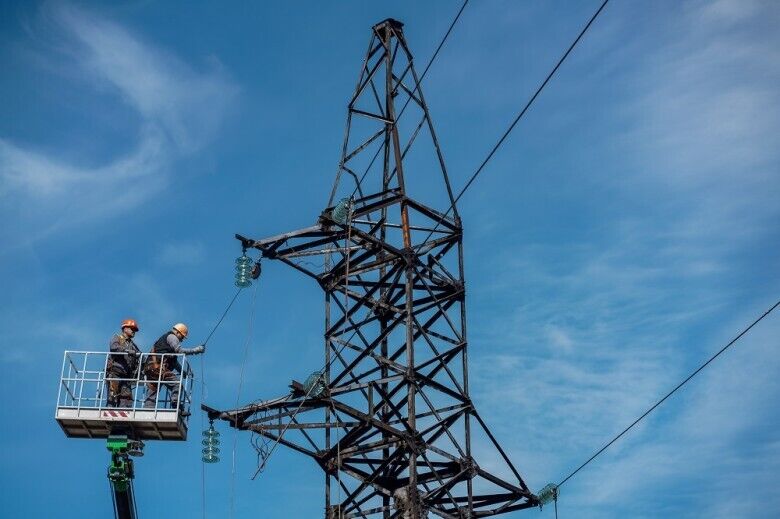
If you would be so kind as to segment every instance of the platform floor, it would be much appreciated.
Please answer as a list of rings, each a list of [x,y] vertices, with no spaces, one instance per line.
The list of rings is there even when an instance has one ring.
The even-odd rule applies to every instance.
[[[113,429],[120,427],[126,428],[135,438],[143,440],[186,440],[187,434],[187,421],[179,415],[178,411],[170,409],[92,408],[58,407],[56,411],[56,419],[67,436],[71,438],[107,438]]]

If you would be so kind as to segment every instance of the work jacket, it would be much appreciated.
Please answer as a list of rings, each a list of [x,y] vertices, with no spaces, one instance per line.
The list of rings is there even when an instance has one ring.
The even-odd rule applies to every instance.
[[[138,364],[141,351],[131,338],[126,337],[124,334],[117,334],[111,338],[109,347],[111,353],[108,357],[107,367],[107,371],[125,378],[134,377],[138,368]]]
[[[156,341],[152,347],[149,359],[149,366],[153,369],[158,369],[162,361],[164,370],[172,370],[181,371],[181,366],[177,357],[172,355],[160,356],[153,354],[170,354],[187,353],[190,351],[180,347],[180,339],[172,332],[166,332]]]

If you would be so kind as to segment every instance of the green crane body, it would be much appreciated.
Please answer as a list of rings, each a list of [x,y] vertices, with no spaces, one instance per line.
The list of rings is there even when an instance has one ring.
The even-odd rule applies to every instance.
[[[123,435],[119,436],[109,436],[107,443],[107,448],[111,454],[111,463],[108,468],[108,477],[116,492],[126,492],[130,482],[134,478],[133,463],[128,454],[128,437]]]

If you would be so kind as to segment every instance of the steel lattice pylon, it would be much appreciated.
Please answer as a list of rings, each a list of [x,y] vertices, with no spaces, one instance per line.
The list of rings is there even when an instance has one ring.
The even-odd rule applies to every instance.
[[[326,473],[325,517],[351,517],[417,518],[432,515],[451,518],[482,517],[537,506],[538,502],[478,414],[469,397],[463,263],[462,229],[439,146],[400,22],[390,19],[375,25],[355,92],[350,101],[341,161],[329,202],[315,226],[259,240],[237,236],[245,249],[260,249],[264,258],[280,260],[317,281],[325,291],[325,372],[292,384],[291,394],[224,412],[203,405],[211,419],[221,419],[313,458]],[[422,190],[431,190],[431,172],[438,169],[438,210],[410,196],[409,181],[416,178]],[[491,471],[481,468],[471,454],[475,443],[489,457]],[[414,154],[427,143],[430,154]]]

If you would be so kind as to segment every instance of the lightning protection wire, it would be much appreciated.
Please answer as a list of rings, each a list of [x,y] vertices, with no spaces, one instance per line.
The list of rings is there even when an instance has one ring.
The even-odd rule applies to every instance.
[[[681,382],[673,389],[664,396],[632,423],[606,444],[588,459],[562,480],[557,486],[558,488],[564,484],[581,470],[594,460],[635,426],[686,384],[729,348],[736,343],[755,326],[774,311],[780,304],[780,299],[777,302],[745,328],[728,343],[706,361]]]
[[[443,216],[442,220],[448,216],[462,196],[467,191],[513,130],[530,108],[537,98],[553,77],[607,5],[610,0],[604,0],[559,60],[521,110],[491,150],[486,157],[461,190]],[[418,250],[427,242],[440,225],[441,219],[430,232],[425,240],[419,245]]]

